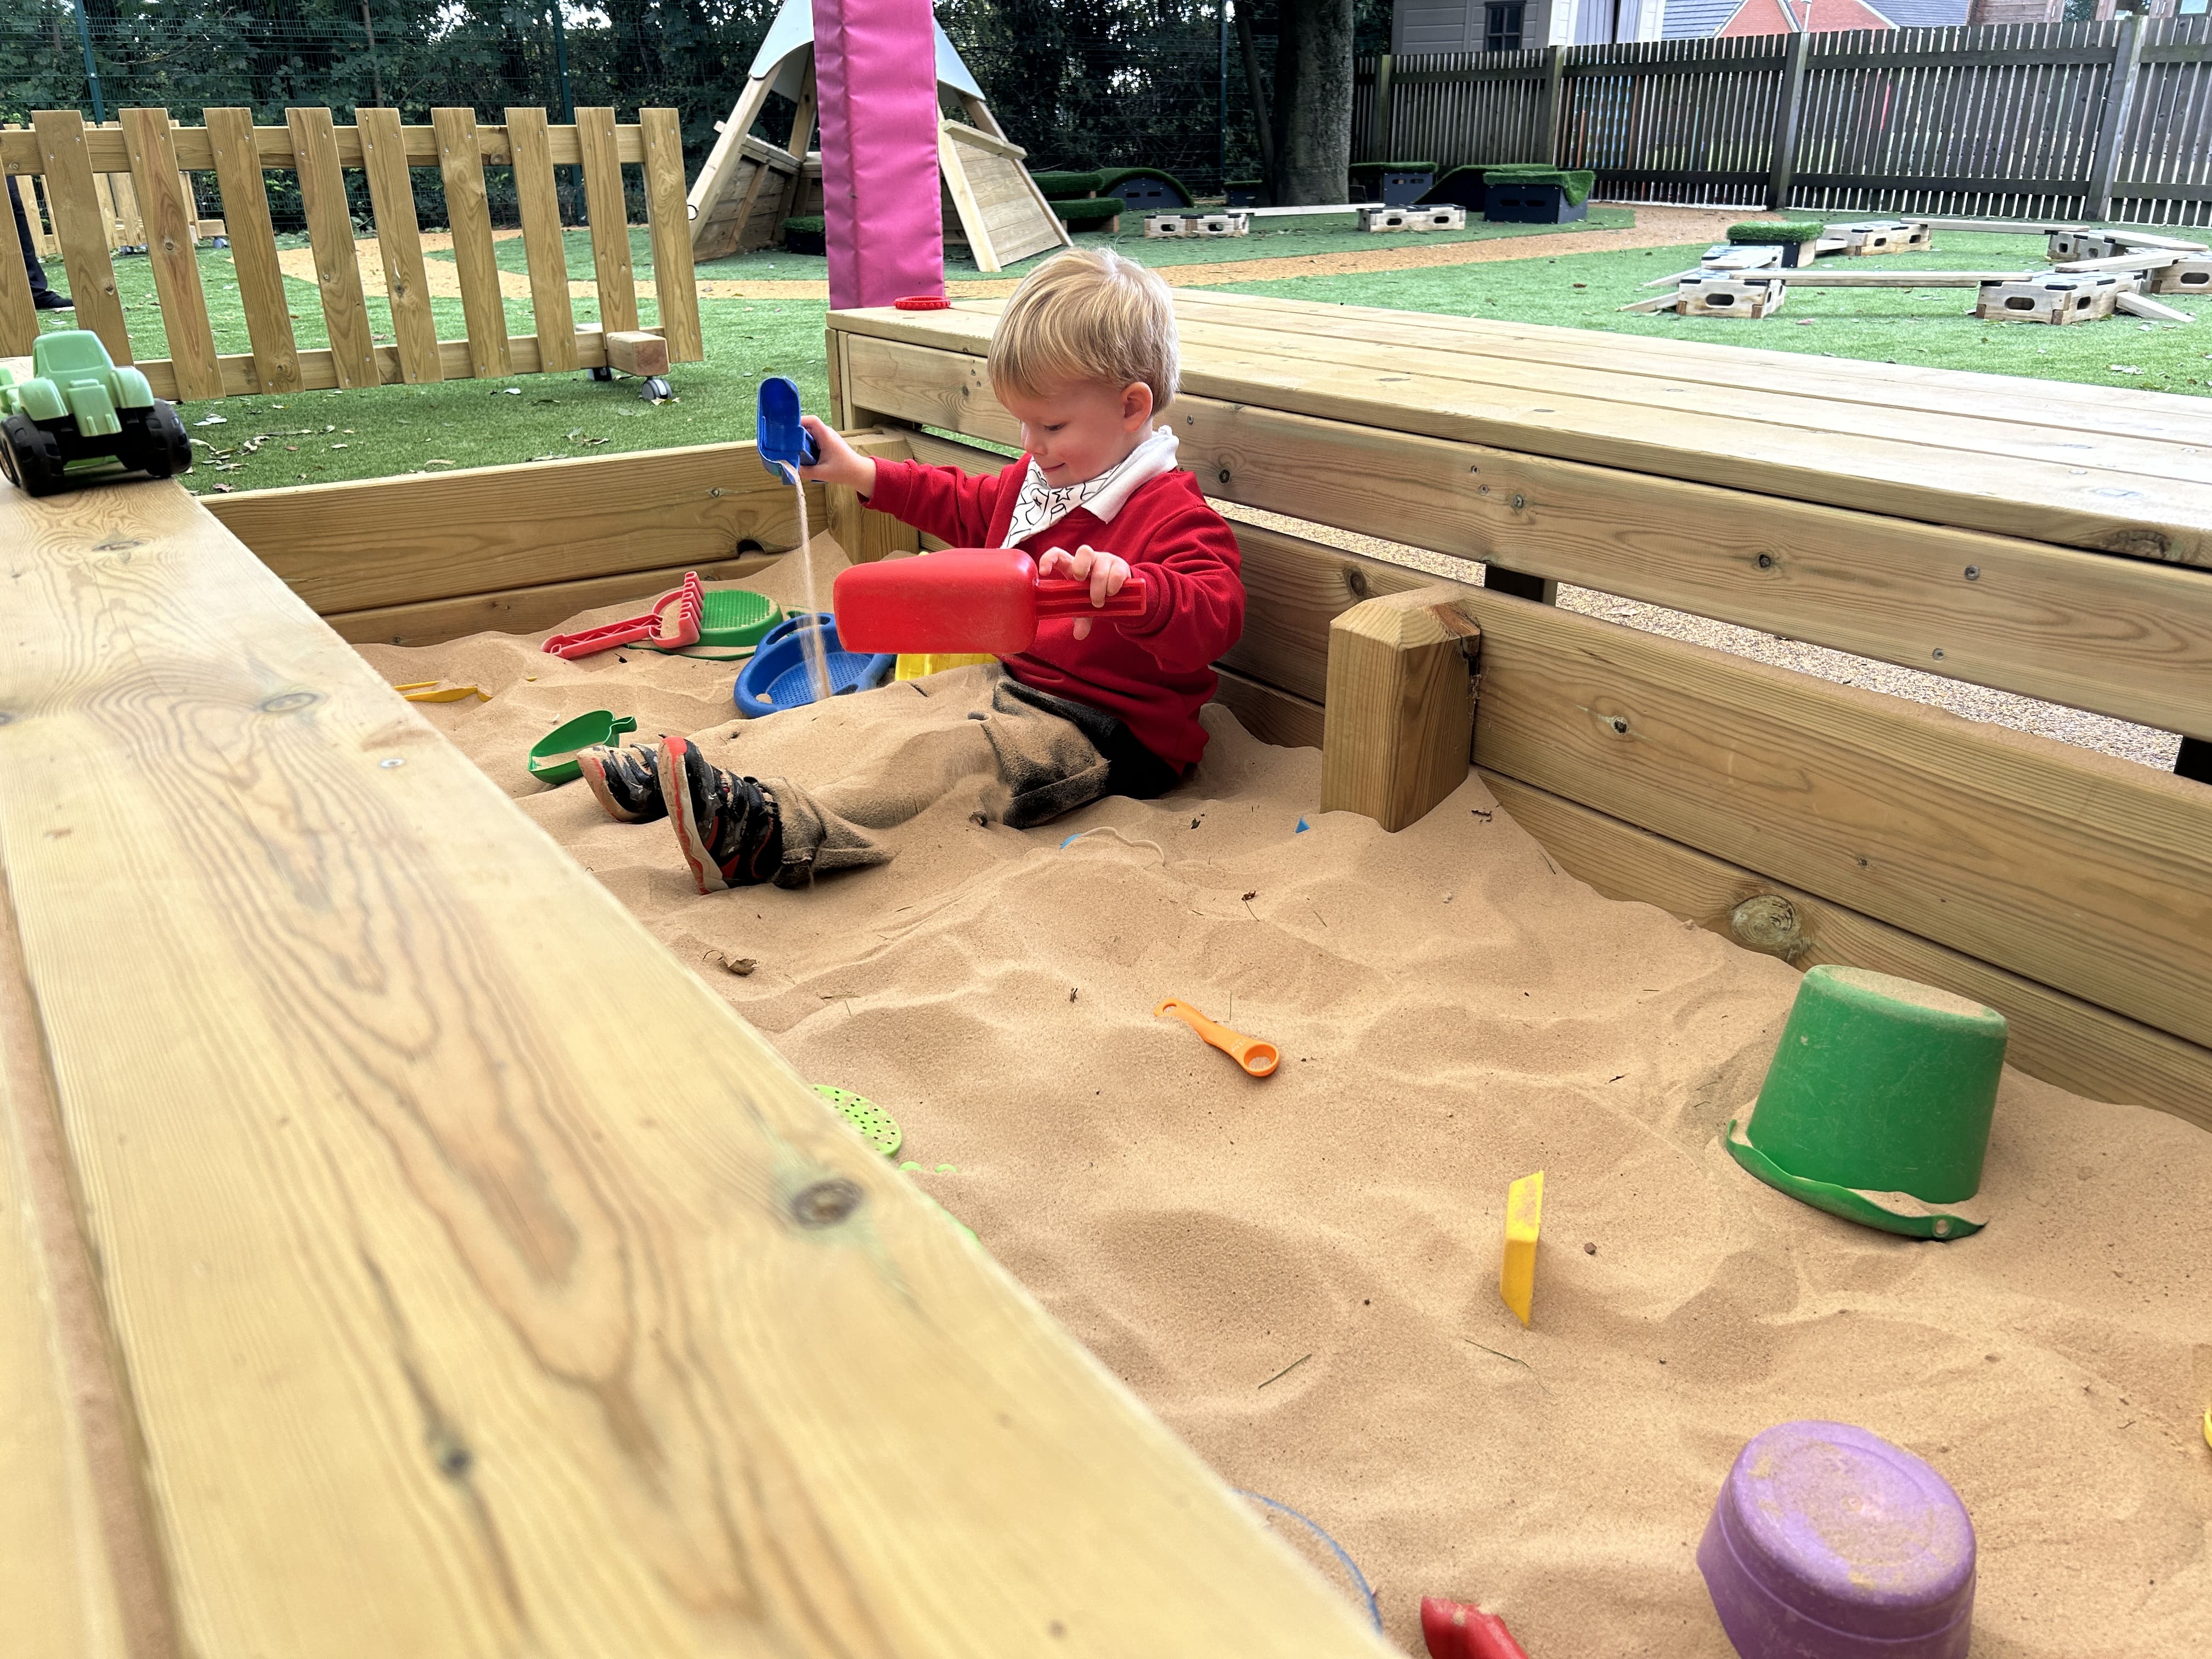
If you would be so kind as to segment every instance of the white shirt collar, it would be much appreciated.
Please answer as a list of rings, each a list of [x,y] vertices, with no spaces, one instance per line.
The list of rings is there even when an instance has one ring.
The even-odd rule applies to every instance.
[[[1175,470],[1179,441],[1171,428],[1162,424],[1115,466],[1091,480],[1057,488],[1049,485],[1033,458],[1023,481],[1003,545],[1015,547],[1079,508],[1086,509],[1103,522],[1110,522],[1137,489],[1155,477]]]

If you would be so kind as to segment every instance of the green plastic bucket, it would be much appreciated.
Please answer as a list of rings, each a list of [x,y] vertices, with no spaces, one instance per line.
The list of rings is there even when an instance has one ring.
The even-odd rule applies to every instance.
[[[1978,1191],[2007,1042],[2007,1022],[1997,1012],[1948,992],[1872,970],[1822,965],[1806,973],[1753,1110],[1729,1125],[1727,1145],[1738,1162],[1764,1182],[1832,1213],[1906,1236],[1949,1240],[1979,1230],[1985,1221],[1966,1206]]]

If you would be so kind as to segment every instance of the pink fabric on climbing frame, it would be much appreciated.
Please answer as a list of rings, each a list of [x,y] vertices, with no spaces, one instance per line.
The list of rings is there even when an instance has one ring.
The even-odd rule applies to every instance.
[[[820,115],[830,304],[836,308],[887,305],[901,296],[944,294],[934,38],[930,0],[814,0],[814,39]]]

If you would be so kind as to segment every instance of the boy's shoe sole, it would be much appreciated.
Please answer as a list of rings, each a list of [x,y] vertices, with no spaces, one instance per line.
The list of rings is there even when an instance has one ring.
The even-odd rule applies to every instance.
[[[702,895],[728,890],[730,884],[723,878],[710,848],[714,823],[700,822],[698,807],[685,776],[684,757],[692,745],[683,737],[672,737],[663,740],[658,762],[661,790],[681,849]]]
[[[619,765],[623,757],[610,747],[586,750],[578,759],[579,771],[597,801],[612,819],[624,823],[641,823],[653,821],[665,814],[665,792],[662,794],[663,811],[640,811],[619,798],[606,775],[609,756],[614,754]],[[659,762],[654,763],[657,773]]]

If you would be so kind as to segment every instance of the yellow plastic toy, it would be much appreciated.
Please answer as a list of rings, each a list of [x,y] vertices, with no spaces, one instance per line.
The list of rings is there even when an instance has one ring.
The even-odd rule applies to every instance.
[[[1501,1297],[1526,1328],[1529,1325],[1536,1253],[1541,1218],[1544,1173],[1541,1170],[1512,1182],[1509,1188],[1504,1249],[1499,1285]]]
[[[912,680],[940,672],[971,665],[993,664],[1000,659],[990,654],[934,653],[931,654],[901,654],[896,659],[894,674],[895,681]]]

